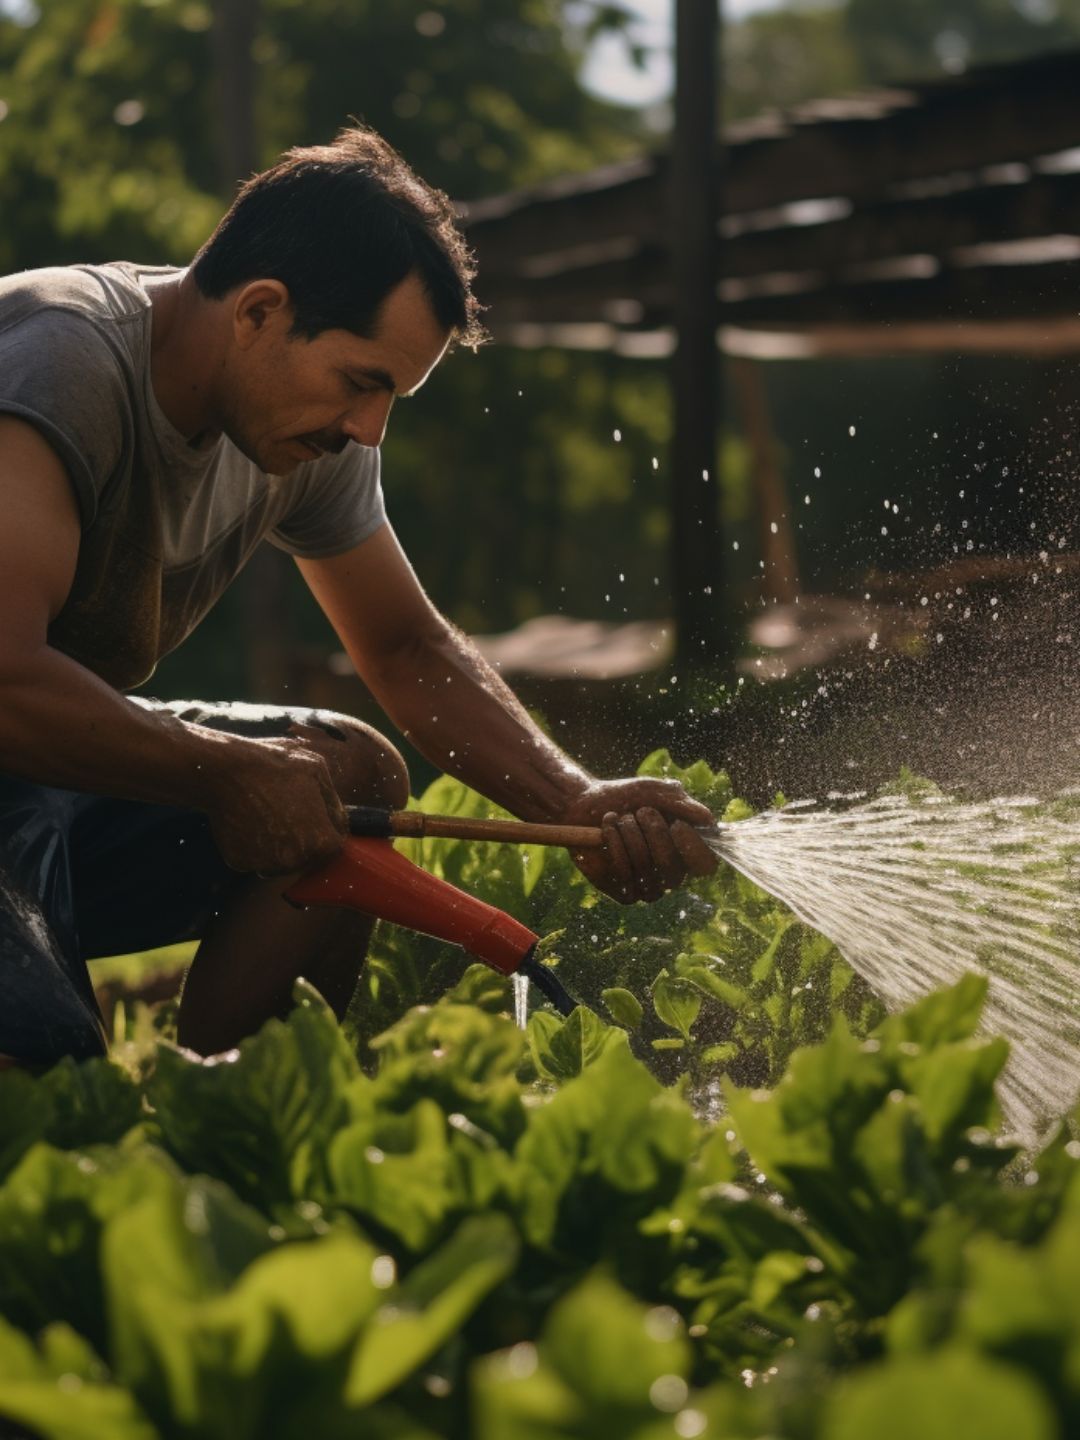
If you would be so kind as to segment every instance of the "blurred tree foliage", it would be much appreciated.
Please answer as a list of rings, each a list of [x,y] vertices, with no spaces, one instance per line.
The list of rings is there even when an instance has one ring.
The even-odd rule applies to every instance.
[[[588,5],[580,27],[568,30],[555,0],[288,0],[259,0],[253,51],[260,160],[267,164],[288,145],[325,141],[353,116],[372,124],[403,150],[422,175],[453,194],[469,198],[607,160],[637,147],[633,115],[589,96],[576,81],[588,26],[619,27],[620,7]],[[0,234],[0,263],[7,269],[66,259],[96,260],[134,253],[149,260],[185,260],[221,212],[219,116],[211,39],[215,6],[200,0],[8,0],[0,8],[0,101],[3,105],[0,194],[20,219]]]

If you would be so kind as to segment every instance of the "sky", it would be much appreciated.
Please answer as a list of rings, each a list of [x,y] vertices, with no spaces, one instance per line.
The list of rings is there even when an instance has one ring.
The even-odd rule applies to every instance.
[[[650,57],[645,70],[638,70],[630,61],[625,44],[615,36],[597,42],[587,63],[583,78],[588,87],[605,98],[625,104],[647,107],[665,99],[670,95],[672,84],[671,46],[674,0],[625,0],[627,8],[636,11],[640,18],[634,29],[634,39],[650,48]],[[724,17],[735,20],[755,10],[781,7],[784,0],[724,0]]]

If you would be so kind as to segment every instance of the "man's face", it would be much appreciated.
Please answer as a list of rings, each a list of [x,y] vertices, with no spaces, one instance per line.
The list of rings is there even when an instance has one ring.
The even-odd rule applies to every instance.
[[[266,473],[283,475],[325,453],[338,453],[351,441],[371,447],[381,444],[394,398],[411,395],[422,385],[444,353],[451,338],[437,320],[419,277],[413,273],[389,293],[379,309],[374,338],[364,339],[346,330],[327,330],[311,341],[288,334],[293,315],[291,303],[273,304],[274,282],[265,282],[269,296],[260,301],[257,284],[244,289],[238,304],[235,333],[237,341],[224,429],[240,450]]]

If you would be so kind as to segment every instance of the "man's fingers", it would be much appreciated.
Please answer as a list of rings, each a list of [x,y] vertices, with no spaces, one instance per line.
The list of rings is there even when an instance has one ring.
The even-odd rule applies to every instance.
[[[670,835],[688,872],[692,875],[700,877],[710,875],[717,869],[719,862],[718,856],[704,839],[696,828],[676,819],[670,827]]]
[[[618,818],[612,811],[603,817],[602,828],[604,847],[615,875],[617,887],[622,891],[622,898],[632,900],[635,894],[634,867],[617,822]]]
[[[675,843],[670,825],[659,812],[651,807],[643,807],[636,812],[636,818],[649,849],[654,867],[662,881],[665,889],[675,889],[684,879],[688,868]]]
[[[618,816],[617,827],[633,868],[633,891],[637,898],[650,901],[660,897],[665,888],[663,879],[657,872],[649,846],[635,815]]]

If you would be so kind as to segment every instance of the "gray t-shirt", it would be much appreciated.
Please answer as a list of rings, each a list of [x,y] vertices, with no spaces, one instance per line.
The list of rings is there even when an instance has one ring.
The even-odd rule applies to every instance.
[[[264,537],[293,555],[317,559],[342,553],[372,535],[385,521],[377,450],[350,445],[338,456],[325,455],[280,478],[263,473],[224,436],[209,450],[194,450],[163,414],[151,386],[151,305],[142,277],[176,272],[125,264],[34,270],[0,279],[0,411],[29,421],[44,435],[65,464],[78,502],[82,531],[76,576],[67,601],[50,628],[49,642],[121,690],[147,680],[160,657],[179,645],[216,601]]]

